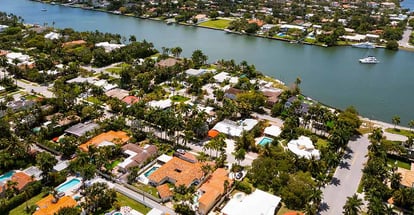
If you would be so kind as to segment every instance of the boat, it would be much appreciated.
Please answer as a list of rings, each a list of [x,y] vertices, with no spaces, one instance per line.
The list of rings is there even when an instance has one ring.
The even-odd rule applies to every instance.
[[[167,25],[171,25],[175,22],[171,20],[167,20],[166,23]]]
[[[373,56],[367,56],[369,57],[359,59],[359,62],[363,64],[375,64],[379,63],[379,60],[375,59],[377,58]]]
[[[42,8],[41,11],[47,11],[47,9],[46,8]]]
[[[227,33],[233,33],[231,30],[226,28],[226,29],[223,30]]]
[[[365,48],[369,49],[376,48],[375,44],[374,44],[370,42],[362,42],[364,43],[360,43],[352,44],[352,47],[359,48]]]

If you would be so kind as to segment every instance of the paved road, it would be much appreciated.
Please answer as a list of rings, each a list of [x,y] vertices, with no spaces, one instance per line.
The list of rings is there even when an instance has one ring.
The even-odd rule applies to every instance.
[[[19,80],[17,80],[17,86],[23,88],[24,88],[25,91],[29,93],[34,92],[40,94],[46,98],[50,98],[54,97],[54,96],[53,92],[49,91],[47,86],[41,86],[36,83],[29,82],[27,83],[23,82]]]
[[[408,29],[405,29],[403,33],[403,38],[399,41],[398,42],[399,46],[407,48],[414,48],[414,46],[413,46],[409,44],[409,40],[412,30]]]
[[[369,144],[368,136],[367,134],[355,139],[357,140],[350,141],[348,145],[349,149],[341,161],[341,164],[337,168],[334,175],[333,179],[329,185],[322,189],[323,193],[323,198],[322,202],[320,206],[320,215],[335,215],[342,214],[343,209],[342,208],[345,203],[348,196],[352,196],[357,190],[360,181],[362,176],[362,171],[364,164],[367,160],[366,156],[368,152],[367,148]]]

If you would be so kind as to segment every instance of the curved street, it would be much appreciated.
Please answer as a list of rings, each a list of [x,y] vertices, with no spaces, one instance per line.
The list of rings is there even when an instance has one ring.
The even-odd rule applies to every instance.
[[[343,209],[342,208],[345,203],[348,196],[352,196],[357,190],[360,181],[362,176],[362,170],[367,159],[368,148],[367,148],[370,143],[367,133],[362,136],[358,137],[354,140],[352,140],[348,143],[348,147],[345,154],[341,160],[340,163],[335,172],[332,180],[325,188],[321,189],[323,193],[323,198],[320,207],[319,215],[335,215],[342,214]]]

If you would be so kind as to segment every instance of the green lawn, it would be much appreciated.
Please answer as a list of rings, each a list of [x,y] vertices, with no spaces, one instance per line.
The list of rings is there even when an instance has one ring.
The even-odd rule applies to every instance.
[[[105,167],[107,170],[111,170],[115,168],[120,162],[121,164],[121,160],[117,159],[119,160],[116,160],[111,163],[107,165],[105,165]]]
[[[146,214],[152,209],[144,205],[120,193],[117,193],[117,200],[121,206],[128,206],[135,210],[136,210],[144,214]]]
[[[410,136],[414,137],[414,132],[413,132],[409,130],[401,129],[387,128],[385,131],[390,133],[397,134],[409,137]]]
[[[26,202],[22,204],[15,208],[9,212],[9,215],[20,215],[29,214],[28,212],[27,214],[25,210],[26,206]],[[35,203],[42,199],[45,194],[44,193],[40,193],[27,201],[27,204],[29,207],[35,205]]]
[[[171,101],[176,102],[184,102],[190,100],[189,98],[182,96],[178,95],[174,95],[176,96],[172,96],[171,99],[170,97]]]
[[[397,165],[398,167],[410,170],[411,169],[411,165],[408,163],[398,160],[393,159],[391,158],[387,158],[387,164],[392,166],[396,163],[394,162],[397,162]]]
[[[159,198],[157,189],[154,187],[149,185],[145,185],[140,183],[136,183],[138,184],[135,184],[135,188],[136,187],[141,190],[157,198]]]
[[[230,20],[219,19],[215,20],[212,20],[204,22],[198,25],[200,26],[214,28],[219,29],[223,29],[227,28],[230,22],[231,22]]]
[[[86,99],[86,100],[94,104],[101,105],[104,103],[97,98],[92,96],[87,98]]]
[[[111,68],[107,68],[106,71],[111,72],[109,73],[120,74],[122,70],[122,68],[120,67],[113,67]]]

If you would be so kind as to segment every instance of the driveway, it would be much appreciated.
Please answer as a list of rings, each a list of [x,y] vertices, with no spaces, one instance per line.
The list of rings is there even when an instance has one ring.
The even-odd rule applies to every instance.
[[[342,208],[345,203],[348,196],[352,196],[357,190],[360,181],[362,176],[362,171],[364,164],[367,160],[368,146],[370,144],[367,133],[355,140],[350,141],[348,144],[348,148],[345,154],[336,170],[333,178],[329,185],[322,189],[323,195],[323,199],[320,206],[320,215],[333,215],[342,214],[343,209]]]
[[[47,86],[40,86],[39,84],[26,81],[17,80],[17,86],[21,88],[25,88],[23,89],[30,94],[32,92],[38,93],[46,98],[50,98],[54,97],[54,96],[53,92],[49,91]]]
[[[407,48],[414,48],[414,46],[409,44],[410,34],[411,36],[412,31],[413,30],[409,29],[406,28],[403,33],[403,38],[399,41],[398,42],[399,46]]]

